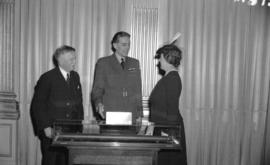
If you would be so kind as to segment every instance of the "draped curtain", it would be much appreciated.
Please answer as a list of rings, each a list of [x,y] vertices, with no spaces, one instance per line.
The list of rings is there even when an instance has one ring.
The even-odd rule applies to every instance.
[[[269,85],[270,67],[269,62],[270,56],[269,48],[270,40],[269,36],[270,14],[270,8],[262,7],[261,6],[251,7],[243,3],[235,3],[229,0],[179,1],[175,0],[169,7],[168,26],[168,33],[172,33],[181,29],[183,35],[180,44],[184,51],[184,59],[182,67],[183,90],[181,103],[181,110],[186,126],[189,163],[199,165],[227,165],[231,164],[238,165],[256,165],[261,163],[261,156],[265,154],[262,149],[264,145],[263,141],[265,134],[267,103],[269,92]]]
[[[41,154],[38,140],[33,134],[32,126],[29,114],[29,109],[35,84],[40,75],[53,67],[52,58],[53,51],[61,45],[66,44],[75,47],[77,51],[77,70],[80,74],[82,86],[85,112],[85,120],[92,117],[89,95],[91,91],[95,64],[98,58],[111,54],[110,41],[114,33],[121,30],[132,32],[131,13],[132,5],[147,3],[146,7],[158,8],[152,13],[158,13],[157,22],[157,37],[156,46],[160,46],[177,32],[182,34],[177,44],[183,51],[183,60],[179,69],[183,85],[183,89],[180,101],[180,110],[184,120],[186,132],[188,161],[190,165],[256,165],[265,163],[266,158],[265,153],[269,144],[267,140],[269,125],[269,109],[268,105],[270,72],[270,7],[264,6],[249,6],[245,3],[241,3],[230,0],[149,0],[145,1],[139,0],[21,0],[16,2],[15,43],[16,62],[15,83],[21,114],[19,122],[19,165],[40,165]],[[153,73],[157,73],[152,60],[155,50],[144,55],[129,54],[140,60],[143,77],[143,95],[147,97],[155,84],[145,82],[156,82],[159,77]],[[132,51],[136,45],[131,44]],[[150,72],[150,76],[144,76]]]

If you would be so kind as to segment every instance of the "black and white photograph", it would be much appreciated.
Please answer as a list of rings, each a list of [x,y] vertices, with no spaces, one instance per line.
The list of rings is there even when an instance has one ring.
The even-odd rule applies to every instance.
[[[0,0],[0,165],[270,165],[270,0]]]

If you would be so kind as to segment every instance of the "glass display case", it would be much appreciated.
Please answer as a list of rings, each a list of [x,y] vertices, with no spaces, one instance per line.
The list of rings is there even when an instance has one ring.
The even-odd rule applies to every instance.
[[[89,122],[75,121],[58,121],[54,123],[53,131],[54,129],[54,136],[52,144],[54,146],[63,146],[68,148],[69,152],[69,164],[122,164],[130,164],[143,165],[150,164],[152,165],[157,163],[157,154],[159,150],[168,150],[181,151],[181,143],[180,125],[154,125],[153,123],[149,123],[133,125],[112,125],[101,123],[94,121]]]
[[[112,143],[111,145],[115,145],[116,142],[123,146],[132,144],[141,145],[147,147],[155,147],[177,149],[181,149],[180,139],[181,137],[180,132],[180,126],[176,125],[156,125],[152,124],[142,125],[111,125],[100,123],[93,121],[88,123],[84,123],[80,121],[58,121],[54,123],[54,132],[53,145],[59,145],[63,144],[68,145],[78,145],[82,144],[84,145],[89,144],[102,143],[110,146],[110,142]]]

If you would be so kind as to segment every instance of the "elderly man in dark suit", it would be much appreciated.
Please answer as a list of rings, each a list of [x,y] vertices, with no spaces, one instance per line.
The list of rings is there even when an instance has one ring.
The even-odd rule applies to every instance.
[[[35,130],[41,141],[42,165],[62,165],[67,164],[67,150],[63,148],[57,148],[51,147],[51,143],[53,132],[52,128],[53,124],[56,120],[61,119],[67,120],[72,119],[83,120],[83,114],[82,93],[80,79],[78,73],[74,71],[75,63],[76,62],[75,49],[69,46],[64,45],[63,47],[57,48],[53,56],[54,61],[56,66],[55,68],[43,74],[38,81],[35,87],[34,95],[32,100],[31,109],[32,117],[36,130]]]
[[[121,31],[116,33],[112,39],[111,43],[113,54],[109,56],[101,58],[97,61],[95,70],[95,74],[92,92],[91,97],[94,103],[96,110],[101,117],[105,118],[106,112],[110,111],[115,112],[132,112],[132,123],[134,124],[140,120],[142,116],[142,103],[141,80],[141,76],[139,62],[138,60],[127,56],[129,52],[130,46],[130,34]]]

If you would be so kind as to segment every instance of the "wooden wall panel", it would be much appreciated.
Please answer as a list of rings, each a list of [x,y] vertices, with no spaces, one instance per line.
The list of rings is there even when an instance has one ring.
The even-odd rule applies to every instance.
[[[12,126],[11,124],[3,123],[5,124],[1,124],[0,127],[1,136],[0,137],[0,157],[9,157],[13,154],[11,154],[12,150]]]
[[[15,120],[4,120],[0,119],[0,133],[1,131],[0,138],[0,164],[3,165],[15,165],[17,161],[17,147],[16,149],[17,143],[17,121]]]

